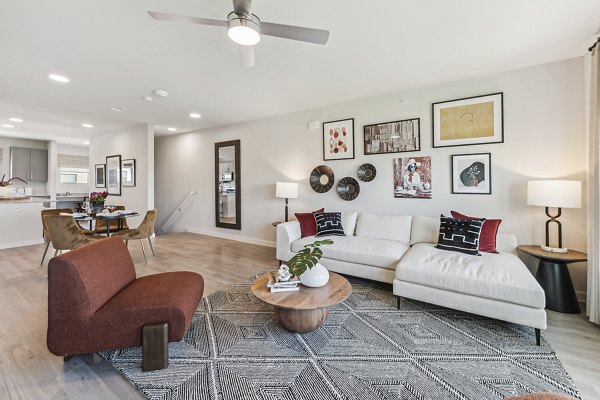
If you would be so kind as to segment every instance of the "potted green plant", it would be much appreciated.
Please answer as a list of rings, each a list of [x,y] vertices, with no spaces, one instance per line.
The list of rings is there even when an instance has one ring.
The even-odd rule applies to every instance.
[[[17,180],[27,184],[27,182],[22,179],[18,177],[14,177],[10,179],[6,180],[5,179],[6,174],[5,176],[4,174],[1,180],[0,178],[0,197],[10,197],[14,196],[15,192],[11,186],[11,182]]]
[[[328,270],[318,262],[324,254],[319,247],[323,245],[329,245],[333,244],[333,240],[325,239],[327,240],[316,241],[307,245],[288,261],[287,265],[291,273],[299,278],[300,282],[305,286],[312,287],[318,287],[323,286],[328,282],[329,276]]]

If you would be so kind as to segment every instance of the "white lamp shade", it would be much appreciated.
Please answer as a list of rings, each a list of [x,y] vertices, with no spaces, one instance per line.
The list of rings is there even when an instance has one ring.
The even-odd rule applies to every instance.
[[[298,183],[286,182],[276,182],[276,197],[281,198],[298,198]]]
[[[533,206],[569,208],[581,208],[581,182],[569,180],[537,180],[528,182],[527,195],[527,204]]]

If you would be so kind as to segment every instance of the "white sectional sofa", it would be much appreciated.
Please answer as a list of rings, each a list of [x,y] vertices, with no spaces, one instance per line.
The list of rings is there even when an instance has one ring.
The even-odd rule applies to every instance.
[[[331,271],[393,284],[393,292],[399,298],[404,297],[536,328],[536,337],[539,345],[540,329],[546,329],[545,297],[544,291],[524,264],[516,255],[516,236],[508,234],[497,234],[497,254],[483,253],[477,256],[437,249],[436,245],[439,228],[439,220],[421,216],[382,216],[366,213],[343,212],[342,221],[346,236],[330,236],[335,244],[321,247],[324,255],[320,262]],[[319,239],[326,238],[312,236],[301,238],[300,226],[297,220],[277,225],[277,259],[286,262],[305,245]]]

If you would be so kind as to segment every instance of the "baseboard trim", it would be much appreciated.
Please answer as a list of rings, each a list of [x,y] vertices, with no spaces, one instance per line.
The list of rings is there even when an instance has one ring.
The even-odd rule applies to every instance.
[[[276,246],[275,242],[252,238],[244,236],[235,235],[197,228],[188,227],[186,230],[187,232],[192,233],[215,237],[236,241],[253,244],[269,247],[275,248]]]
[[[44,243],[44,239],[36,239],[32,240],[23,241],[4,243],[0,244],[0,249],[7,249],[21,247],[31,246],[40,244]]]
[[[576,294],[578,301],[585,304],[587,300],[587,292],[577,291],[576,290]]]

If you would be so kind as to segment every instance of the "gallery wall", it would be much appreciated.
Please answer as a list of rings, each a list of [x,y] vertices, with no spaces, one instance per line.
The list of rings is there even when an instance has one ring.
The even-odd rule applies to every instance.
[[[159,210],[159,226],[191,190],[199,189],[192,205],[171,227],[170,231],[189,231],[273,246],[276,229],[270,224],[283,218],[283,200],[275,198],[275,181],[299,182],[299,199],[290,200],[290,213],[309,211],[324,207],[329,211],[356,210],[381,214],[418,214],[436,217],[453,209],[472,215],[504,219],[499,231],[516,233],[520,245],[542,243],[545,217],[543,209],[526,205],[526,183],[532,179],[574,179],[585,181],[586,159],[584,104],[584,68],[582,57],[563,61],[375,97],[237,125],[215,128],[193,133],[157,138],[155,151],[157,188],[156,203]],[[493,93],[504,92],[504,143],[432,149],[431,104],[436,102]],[[214,142],[241,139],[242,231],[215,228],[214,206]],[[421,118],[421,152],[378,155],[363,155],[363,125],[404,119]],[[492,195],[451,194],[450,155],[490,152],[492,165]],[[394,199],[393,159],[407,156],[432,156],[432,199]],[[345,176],[356,177],[358,167],[367,161],[377,168],[376,180],[362,184],[359,197],[351,203],[341,200],[334,189],[322,195],[315,192],[308,185],[308,176],[313,168],[321,164],[329,165],[335,173],[336,181]],[[309,121],[329,121],[355,118],[355,160],[322,161],[322,129],[308,129]],[[585,195],[582,209],[565,209],[562,218],[566,247],[586,251]],[[585,292],[585,264],[572,264],[572,268],[577,293]],[[535,260],[524,257],[532,268]]]
[[[96,136],[91,139],[89,152],[91,177],[89,188],[90,192],[107,190],[95,186],[95,164],[106,164],[106,156],[121,155],[122,159],[136,159],[136,187],[122,187],[120,196],[109,196],[104,204],[123,205],[128,209],[136,210],[141,212],[141,216],[128,219],[129,226],[135,226],[140,223],[146,211],[154,207],[154,132],[152,127],[144,124],[134,126],[126,129]]]

